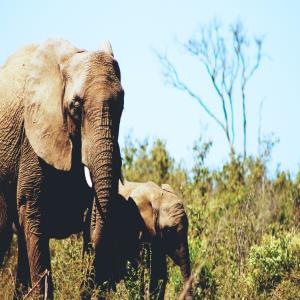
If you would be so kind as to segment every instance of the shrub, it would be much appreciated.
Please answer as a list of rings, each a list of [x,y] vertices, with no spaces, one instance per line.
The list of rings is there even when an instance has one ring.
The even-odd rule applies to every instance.
[[[264,236],[260,245],[253,246],[250,251],[248,261],[248,274],[247,279],[251,287],[258,293],[269,292],[285,280],[294,278],[296,274],[300,275],[300,235],[292,233],[283,233],[278,237],[268,235]],[[284,285],[280,288],[282,289]],[[300,292],[300,285],[299,290]]]

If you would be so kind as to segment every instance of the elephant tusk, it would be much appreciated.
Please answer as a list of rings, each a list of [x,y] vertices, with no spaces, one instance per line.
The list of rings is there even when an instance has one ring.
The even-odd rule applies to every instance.
[[[86,181],[89,187],[92,188],[92,182],[89,169],[85,166],[84,167],[84,172]]]

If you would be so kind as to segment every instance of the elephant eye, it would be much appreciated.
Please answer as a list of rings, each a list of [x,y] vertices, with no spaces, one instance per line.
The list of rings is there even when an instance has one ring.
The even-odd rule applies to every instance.
[[[79,96],[75,96],[72,101],[71,104],[73,107],[79,109],[77,108],[81,108],[82,104],[82,100]]]
[[[80,119],[81,121],[82,104],[82,99],[78,96],[77,96],[73,98],[70,104],[70,113],[73,118],[79,121]]]
[[[81,103],[77,100],[74,102],[74,107],[77,109],[81,107]]]

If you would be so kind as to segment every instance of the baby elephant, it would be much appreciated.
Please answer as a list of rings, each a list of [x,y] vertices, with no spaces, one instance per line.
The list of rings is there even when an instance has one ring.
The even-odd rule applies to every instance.
[[[182,201],[168,184],[163,184],[161,187],[152,182],[140,183],[125,181],[124,184],[119,183],[119,188],[120,200],[127,201],[127,210],[130,206],[126,219],[126,214],[121,214],[125,219],[126,226],[131,226],[131,238],[137,236],[139,246],[144,242],[149,242],[151,249],[151,260],[150,265],[151,269],[150,288],[150,293],[154,299],[164,299],[164,295],[167,279],[166,254],[180,267],[183,280],[186,283],[190,276],[190,262],[188,244],[188,221]],[[192,299],[191,290],[189,290],[185,299]],[[128,243],[127,235],[123,233],[123,238],[127,240],[127,244],[135,245],[135,243]],[[136,206],[138,215],[134,216],[134,207],[133,202]],[[138,234],[133,228],[138,228]],[[129,230],[128,228],[123,230]]]

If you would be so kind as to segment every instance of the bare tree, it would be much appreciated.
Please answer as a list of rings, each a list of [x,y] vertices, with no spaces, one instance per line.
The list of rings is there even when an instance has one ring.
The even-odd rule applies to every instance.
[[[240,126],[235,123],[236,106],[239,100],[242,107],[243,133],[243,154],[245,159],[247,152],[247,120],[246,89],[249,81],[260,66],[262,55],[262,38],[254,38],[255,47],[252,47],[253,43],[248,40],[245,31],[241,22],[239,21],[229,27],[229,35],[223,32],[220,23],[215,20],[208,26],[203,27],[198,37],[189,39],[183,46],[188,53],[197,59],[205,70],[212,84],[215,95],[219,98],[223,115],[222,119],[207,106],[208,101],[193,91],[181,78],[175,66],[165,54],[157,53],[158,58],[163,68],[163,74],[167,83],[176,88],[185,92],[195,99],[209,116],[221,129],[225,134],[230,147],[230,151],[234,152],[236,126]]]

